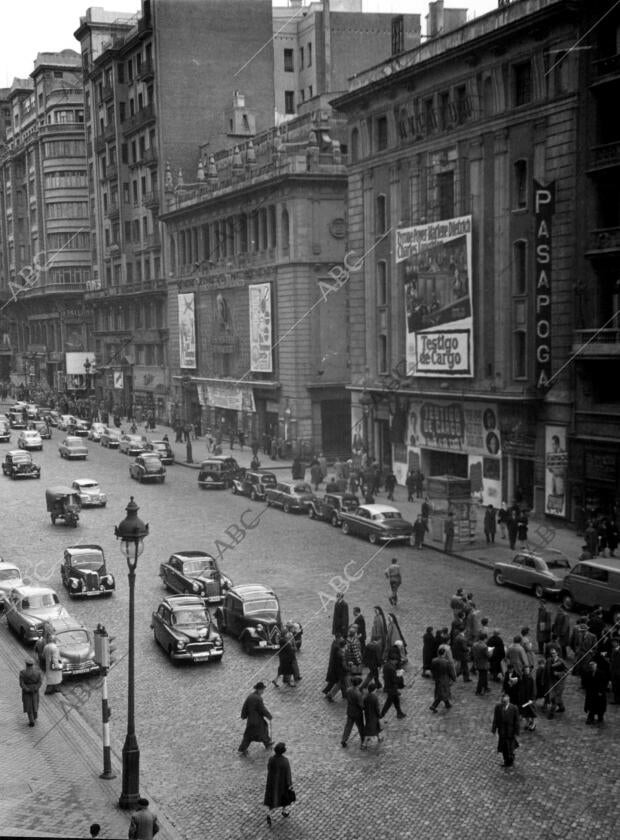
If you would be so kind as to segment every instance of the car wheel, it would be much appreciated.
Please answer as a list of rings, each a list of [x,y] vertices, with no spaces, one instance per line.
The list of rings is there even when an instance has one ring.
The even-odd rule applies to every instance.
[[[252,490],[250,494],[250,498],[252,501],[256,501],[257,499],[256,493],[255,490]]]
[[[50,516],[52,524],[55,524],[56,520],[56,516],[53,514],[50,515]]]
[[[569,612],[574,611],[576,604],[572,596],[568,592],[564,592],[561,596],[561,602],[565,610]]]
[[[535,597],[539,599],[544,597],[544,589],[542,585],[538,584],[534,585],[533,590]]]
[[[232,486],[232,492],[235,496],[236,495],[238,494],[238,490],[236,485],[234,483]]]
[[[346,535],[348,535],[350,532],[349,524],[347,522],[343,522],[342,527],[342,532]]]
[[[165,476],[162,476],[160,480],[160,482],[162,485],[165,481]]]
[[[20,627],[19,632],[19,638],[23,645],[25,642],[25,632],[23,627]]]
[[[505,584],[505,580],[503,575],[500,571],[496,570],[493,575],[494,581],[497,586],[504,586]]]
[[[332,526],[334,527],[338,527],[339,521],[338,523],[338,518],[336,514],[333,514],[330,521]]]
[[[369,542],[374,545],[377,544],[378,539],[376,533],[374,532],[370,532],[368,536]]]
[[[283,512],[287,514],[291,512],[291,508],[289,503],[287,501],[283,506]]]
[[[310,519],[315,519],[316,517],[316,513],[313,507],[309,505],[308,510],[308,515]]]
[[[255,649],[250,637],[246,634],[242,640],[242,648],[244,652],[248,655],[252,655]]]

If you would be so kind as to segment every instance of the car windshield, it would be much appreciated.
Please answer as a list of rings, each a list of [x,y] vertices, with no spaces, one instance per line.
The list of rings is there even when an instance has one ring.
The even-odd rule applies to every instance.
[[[312,489],[309,484],[305,483],[302,483],[294,485],[293,490],[296,493],[312,493]]]
[[[183,570],[185,574],[199,574],[205,572],[210,572],[215,570],[215,564],[213,560],[202,558],[201,559],[189,560],[183,562]]]
[[[83,444],[78,440],[66,440],[65,443],[69,448],[82,448]]]
[[[78,556],[71,558],[71,567],[79,569],[99,569],[103,564],[103,560],[101,555],[96,553],[90,553],[88,554],[81,554]]]
[[[173,612],[171,618],[172,624],[185,626],[192,625],[203,625],[208,624],[209,618],[204,608],[193,608],[191,609],[186,609]]]
[[[19,571],[15,569],[0,569],[0,580],[7,580],[16,579],[20,577]]]
[[[50,607],[58,605],[60,603],[58,597],[55,593],[44,594],[31,596],[24,600],[28,600],[30,609],[39,609],[45,607]]]
[[[141,437],[140,436],[131,434],[132,435],[126,435],[125,440],[126,440],[131,443],[141,443],[142,441]]]
[[[570,569],[570,565],[567,559],[563,557],[554,557],[552,558],[547,558],[546,561],[547,567],[550,569]]]
[[[160,469],[161,463],[157,456],[143,456],[142,461],[147,471],[157,471]]]
[[[277,482],[274,475],[263,475],[260,480],[263,485],[267,487],[275,487]]]
[[[64,648],[75,646],[80,646],[89,643],[89,636],[87,630],[80,628],[76,628],[62,631],[56,633],[56,639],[59,647]]]
[[[79,490],[98,490],[99,486],[96,482],[92,481],[80,481],[75,483]]]
[[[23,452],[19,452],[12,455],[14,463],[25,462],[31,462],[31,457],[29,453]]]
[[[278,611],[278,605],[276,600],[272,599],[261,600],[251,601],[244,604],[244,614],[249,615],[263,614],[275,618]]]
[[[402,520],[401,512],[395,511],[387,511],[376,514],[373,514],[372,519],[375,520]]]

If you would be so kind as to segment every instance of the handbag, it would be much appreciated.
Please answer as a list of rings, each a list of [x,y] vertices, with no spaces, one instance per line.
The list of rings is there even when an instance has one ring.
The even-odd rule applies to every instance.
[[[404,669],[400,668],[396,670],[396,679],[397,687],[401,689],[405,688],[405,682]]]
[[[284,797],[283,806],[287,806],[295,802],[296,802],[296,793],[293,788],[289,788],[286,793]]]

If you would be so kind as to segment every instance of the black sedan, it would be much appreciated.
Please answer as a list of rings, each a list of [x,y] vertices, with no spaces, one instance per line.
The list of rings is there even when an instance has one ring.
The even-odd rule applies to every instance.
[[[308,507],[308,514],[310,518],[330,522],[333,526],[338,527],[342,524],[342,520],[341,515],[343,511],[351,512],[359,507],[359,501],[358,497],[352,494],[328,493],[321,499],[317,497],[311,501]]]
[[[177,595],[165,598],[152,615],[151,625],[156,643],[165,650],[173,662],[188,661],[194,662],[207,661],[221,661],[224,650],[222,638],[201,598],[196,596]]]
[[[197,550],[176,551],[166,562],[161,564],[159,574],[165,587],[170,590],[182,594],[189,594],[201,596],[207,603],[218,603],[222,601],[225,590],[232,586],[232,581],[220,571],[216,559],[206,552]]]
[[[153,453],[144,453],[137,456],[134,461],[129,467],[130,477],[142,483],[149,481],[159,482],[163,484],[165,480],[166,470],[158,456]]]

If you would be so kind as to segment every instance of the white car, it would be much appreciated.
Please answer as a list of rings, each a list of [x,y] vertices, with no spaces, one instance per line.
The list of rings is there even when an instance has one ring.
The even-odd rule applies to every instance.
[[[68,414],[61,414],[58,419],[58,426],[59,430],[63,431],[67,431],[73,420],[73,416]]]
[[[99,422],[93,422],[88,432],[88,439],[96,442],[100,442],[102,435],[106,427],[104,423]]]
[[[23,584],[20,570],[15,564],[0,560],[0,609],[3,609],[8,598],[8,595],[12,589]]]
[[[39,415],[39,407],[35,404],[26,404],[25,408],[26,408],[28,419],[38,419]]]
[[[38,431],[34,430],[25,430],[20,431],[17,440],[17,446],[19,449],[30,450],[42,450],[43,446],[43,441]]]
[[[137,434],[126,433],[121,435],[119,441],[119,452],[132,456],[136,456],[145,450],[147,441],[145,437]]]
[[[88,478],[80,478],[72,482],[72,488],[79,495],[81,506],[98,506],[105,507],[107,503],[107,495],[101,491],[99,484],[95,480]]]

